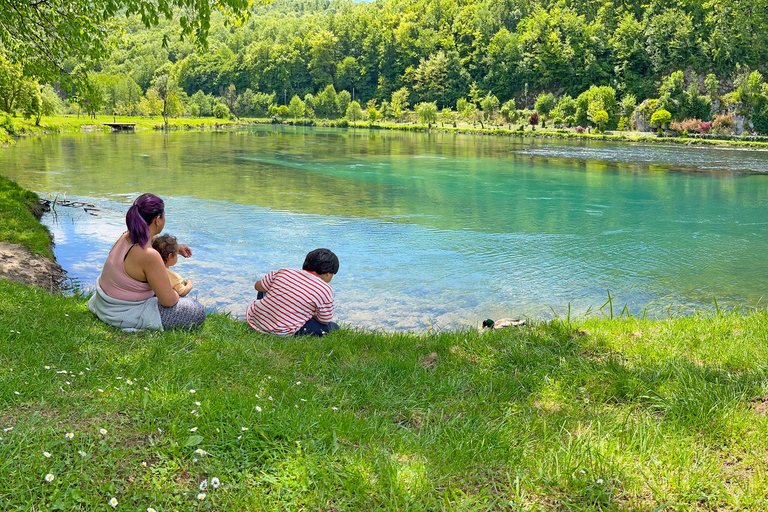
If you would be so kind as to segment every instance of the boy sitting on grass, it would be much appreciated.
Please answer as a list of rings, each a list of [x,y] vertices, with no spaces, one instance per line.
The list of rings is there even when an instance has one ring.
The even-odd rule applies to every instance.
[[[172,288],[177,292],[180,297],[186,296],[191,290],[193,286],[192,280],[188,280],[183,278],[177,273],[169,268],[173,266],[178,262],[178,254],[179,248],[176,237],[166,234],[155,238],[152,242],[152,247],[160,253],[166,267],[168,273]]]
[[[334,310],[334,294],[330,282],[339,269],[338,257],[330,250],[321,248],[308,252],[301,270],[285,268],[274,270],[255,283],[254,287],[258,292],[257,299],[246,309],[246,320],[251,327],[260,332],[284,336],[297,335],[308,335],[321,336],[340,327],[332,321]]]

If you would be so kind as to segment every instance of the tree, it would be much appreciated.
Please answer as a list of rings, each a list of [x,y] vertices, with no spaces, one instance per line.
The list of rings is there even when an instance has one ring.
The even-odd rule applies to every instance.
[[[221,103],[216,103],[213,107],[213,115],[218,119],[223,119],[229,117],[229,110],[227,106]]]
[[[357,101],[353,101],[349,103],[349,104],[346,110],[346,116],[349,120],[353,122],[357,122],[358,120],[362,119],[362,112],[361,105]]]
[[[485,120],[490,121],[495,115],[499,108],[500,103],[497,97],[489,93],[481,102],[481,108],[483,112]]]
[[[672,120],[672,116],[670,112],[663,109],[659,109],[652,115],[650,120],[651,124],[657,126],[664,127]]]
[[[170,73],[162,73],[157,76],[154,81],[152,87],[156,92],[158,97],[162,103],[162,109],[160,113],[163,117],[165,126],[168,126],[168,117],[180,114],[184,109],[180,95],[180,91],[176,82]]]
[[[61,110],[63,106],[63,104],[60,98],[51,85],[47,84],[42,88],[40,95],[40,105],[36,115],[35,125],[39,126],[42,116],[50,116],[55,114]]]
[[[227,107],[229,111],[235,118],[239,118],[241,114],[237,109],[239,96],[237,92],[236,88],[234,84],[230,84],[224,91],[221,96],[221,100]]]
[[[390,108],[392,112],[392,116],[397,120],[401,120],[404,111],[409,105],[408,99],[409,97],[409,92],[407,88],[403,87],[392,93],[391,97]]]
[[[10,114],[14,114],[16,103],[23,94],[24,89],[28,87],[28,83],[25,79],[21,65],[11,61],[4,55],[0,52],[0,105],[4,111]]]
[[[600,110],[596,112],[591,120],[597,127],[598,131],[602,132],[605,128],[605,126],[609,119],[608,113],[604,110]]]
[[[367,102],[366,108],[366,112],[368,120],[372,123],[379,119],[379,114],[377,110],[376,99],[372,99]]]
[[[427,123],[429,128],[431,128],[431,124],[437,121],[437,107],[436,102],[422,102],[416,106],[416,112],[419,118],[423,123]]]
[[[210,95],[206,95],[201,89],[196,92],[190,98],[190,105],[194,105],[197,106],[197,115],[204,116],[209,116],[213,115],[212,109],[213,107],[213,99]]]
[[[157,0],[151,1],[129,0],[74,0],[20,1],[10,0],[0,10],[0,47],[13,48],[15,59],[24,63],[25,73],[29,76],[37,76],[50,81],[69,77],[61,73],[70,59],[86,66],[109,54],[114,26],[113,17],[118,13],[138,16],[145,27],[157,26],[161,17],[171,20],[175,13],[180,13],[179,22],[181,38],[192,38],[201,47],[206,47],[210,28],[212,12],[224,12],[228,24],[241,21],[248,15],[250,0]],[[269,0],[259,0],[259,4]],[[81,79],[87,78],[81,73]]]
[[[288,115],[294,119],[294,120],[300,118],[304,115],[304,103],[298,95],[294,95],[291,99],[288,108]]]
[[[351,94],[345,90],[341,90],[337,95],[336,100],[337,112],[345,113],[351,100]]]
[[[510,99],[501,106],[500,113],[505,123],[506,122],[510,122],[515,118],[516,108],[514,99]]]
[[[535,109],[538,113],[543,115],[548,116],[555,107],[557,102],[553,94],[551,93],[542,93],[538,95],[535,104]]]

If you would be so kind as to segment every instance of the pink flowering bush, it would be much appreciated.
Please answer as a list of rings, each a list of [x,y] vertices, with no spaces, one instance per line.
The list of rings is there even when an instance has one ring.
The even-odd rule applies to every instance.
[[[581,126],[577,126],[575,130],[576,130],[576,133],[580,134],[585,132],[585,128]]]

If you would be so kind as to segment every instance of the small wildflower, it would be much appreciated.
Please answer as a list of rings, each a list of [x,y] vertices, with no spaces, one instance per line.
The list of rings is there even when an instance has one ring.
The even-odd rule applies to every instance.
[[[189,412],[191,413],[189,414],[193,415],[197,415],[197,411],[196,409]]]
[[[118,504],[118,500],[114,497],[109,500],[109,505],[113,507],[114,508],[116,508]]]
[[[215,489],[216,489],[220,486],[220,482],[219,478],[215,477],[214,476],[211,480],[211,486]]]
[[[269,401],[273,401],[273,397],[271,396],[269,396],[268,399]]]
[[[149,388],[145,386],[143,389],[146,391],[149,391]]]
[[[141,464],[143,467],[147,467],[147,463],[146,461],[142,461]]]
[[[582,469],[583,470],[579,470],[579,473],[583,475],[587,474],[586,473],[586,471]]]
[[[216,432],[219,433],[220,433],[220,429],[218,428],[216,428]]]
[[[15,428],[12,426],[10,427],[4,428],[3,431],[6,432],[13,430]]]
[[[297,387],[299,385],[301,385],[301,381],[297,381],[296,383]]]
[[[296,405],[294,405],[295,408],[299,408],[298,407],[297,403]]]
[[[146,512],[157,512],[154,508],[150,507],[149,506],[146,510]]]
[[[43,456],[50,459],[51,455],[49,452],[45,451],[44,450]]]
[[[255,394],[256,399],[257,398],[259,398],[261,397],[257,394]]]
[[[15,396],[16,395],[20,395],[20,392],[16,391],[14,391]]]
[[[205,499],[206,495],[206,494],[201,492],[197,495],[197,499],[201,501]]]
[[[596,480],[596,482],[598,485],[602,485],[604,483],[603,479],[600,478]]]
[[[199,407],[201,406],[201,403],[199,401],[195,401],[194,404]]]
[[[44,368],[47,370],[49,370],[52,368],[48,365],[47,364]]]
[[[53,474],[49,473],[50,474],[46,474],[45,479],[48,482],[52,482],[54,479],[55,478]]]
[[[337,411],[338,411],[338,407],[334,406],[330,408],[332,409],[330,410]]]
[[[246,432],[244,431],[248,431],[248,427],[243,426],[242,428],[241,426],[241,431]]]
[[[159,433],[162,433],[162,429],[160,428],[157,429]]]
[[[132,385],[133,383],[133,381],[129,379],[126,381],[128,385]]]
[[[194,453],[199,455],[203,456],[207,454],[207,452],[201,448],[197,448]]]
[[[55,373],[60,374],[67,374],[67,371],[65,370],[60,370],[62,371],[58,371]]]
[[[198,459],[197,458],[193,458],[193,463],[197,463],[198,461]]]
[[[87,454],[87,453],[81,450],[77,450],[79,451],[77,452],[81,457],[85,457]]]
[[[239,440],[243,439],[242,438],[242,435],[241,435],[236,438]]]
[[[68,385],[70,385],[72,384],[68,381],[66,381],[64,382]]]
[[[208,486],[208,480],[206,479],[200,483],[199,488],[202,491],[206,491]]]
[[[69,432],[71,433],[66,433],[65,436],[67,439],[72,439],[74,437],[74,433]]]
[[[86,374],[82,371],[80,371],[78,375],[81,376],[82,376]]]
[[[303,399],[300,399],[301,402],[305,402],[308,400],[301,398]]]
[[[188,391],[192,394],[196,393],[196,390],[195,389],[191,389]]]
[[[99,388],[96,390],[100,393],[103,393],[104,391],[103,389]]]
[[[198,428],[199,427],[192,427],[194,428],[190,428],[189,431],[192,432],[196,432]]]
[[[88,367],[85,368],[86,371],[90,371],[90,368]]]
[[[255,410],[258,412],[262,412],[262,408],[259,406],[255,406]]]
[[[589,399],[587,398],[585,398],[584,401],[585,404],[589,404]]]
[[[120,380],[124,377],[121,376],[116,377],[117,380]]]
[[[99,430],[100,434],[105,435],[107,434],[107,430],[103,428],[102,428]]]

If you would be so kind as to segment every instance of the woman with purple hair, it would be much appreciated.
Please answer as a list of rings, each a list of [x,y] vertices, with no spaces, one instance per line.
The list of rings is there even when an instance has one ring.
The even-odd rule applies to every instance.
[[[88,303],[90,310],[104,322],[127,331],[150,329],[161,330],[174,327],[190,328],[199,325],[204,321],[206,314],[202,305],[190,297],[180,297],[172,287],[162,257],[151,245],[151,240],[163,230],[166,220],[163,200],[153,194],[145,193],[136,199],[126,215],[127,232],[122,235],[111,249],[100,275],[97,279],[95,292]],[[191,251],[186,245],[179,245],[179,253],[186,257],[191,256]]]

